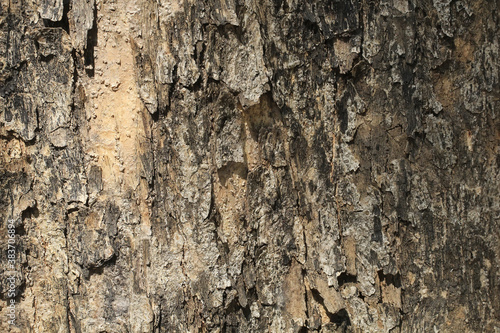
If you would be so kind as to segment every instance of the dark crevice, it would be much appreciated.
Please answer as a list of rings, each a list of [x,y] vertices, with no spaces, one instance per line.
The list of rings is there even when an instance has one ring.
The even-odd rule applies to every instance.
[[[26,286],[26,282],[23,277],[21,283],[17,289],[16,287],[17,291],[15,297],[16,302],[21,302],[21,301],[24,297],[25,292],[27,285]]]
[[[62,19],[59,21],[52,21],[47,19],[43,19],[43,23],[45,27],[57,28],[57,27],[61,28],[67,32],[69,34],[70,32],[69,27],[69,23],[68,14],[70,10],[70,1],[68,0],[64,0],[63,5],[63,12]]]
[[[26,235],[26,230],[25,232],[24,224],[21,224],[15,228],[15,235],[19,235],[17,236],[21,237],[23,236]]]
[[[315,289],[311,289],[311,292],[313,297],[316,302],[322,306],[326,313],[329,318],[330,322],[336,324],[337,328],[341,328],[345,329],[351,325],[350,319],[348,314],[346,310],[342,309],[336,312],[337,313],[332,313],[328,311],[324,303],[324,300],[319,291]]]
[[[226,23],[222,25],[216,25],[217,30],[218,34],[228,40],[229,40],[231,34],[235,36],[241,45],[246,45],[248,41],[247,39],[248,39],[242,26],[237,26],[230,23]]]
[[[257,300],[258,300],[257,292],[255,287],[248,289],[246,293],[247,303],[248,304],[244,307],[241,307],[244,315],[247,321],[250,321],[251,319],[251,315],[250,304],[251,304]]]
[[[251,317],[251,311],[249,305],[245,306],[247,307],[242,307],[242,310],[245,317],[247,321],[250,321]]]
[[[76,100],[80,98],[77,90],[78,88],[78,60],[77,54],[75,49],[72,49],[71,55],[73,62],[72,89],[73,93],[73,97],[71,103],[71,113],[73,116],[71,122],[71,126],[73,131],[77,132],[79,129],[80,117],[81,117],[80,113],[77,113],[77,105],[82,105],[80,104],[85,102]],[[88,197],[87,200],[88,202]]]
[[[24,226],[25,222],[28,218],[30,220],[33,218],[37,218],[39,215],[39,211],[36,205],[36,203],[34,207],[29,207],[23,211],[22,211],[21,215],[22,219],[21,220],[22,222],[16,228],[16,234],[20,236],[21,237],[27,234],[26,233]]]
[[[116,264],[117,258],[116,254],[115,253],[109,260],[98,266],[91,266],[87,269],[88,273],[87,275],[84,269],[84,276],[88,281],[92,275],[102,275],[106,267],[112,266]]]
[[[200,91],[201,90],[203,86],[202,85],[203,82],[202,75],[199,75],[197,80],[191,86],[187,86],[186,88],[191,91],[194,92]]]
[[[318,290],[314,289],[311,289],[311,292],[313,297],[315,301],[324,307],[328,314],[328,312],[325,307],[324,304],[324,299],[321,295]]]
[[[355,275],[350,274],[346,272],[342,272],[337,278],[338,283],[339,287],[347,283],[357,283],[357,276]]]
[[[304,326],[300,329],[301,331],[305,328],[307,333],[307,328],[309,317],[309,303],[308,294],[306,289],[304,289],[304,293],[305,311],[305,315],[306,321],[305,319]],[[306,269],[302,268],[301,274],[302,274],[303,281],[307,274],[307,273]]]
[[[298,333],[307,333],[308,331],[307,327],[306,326],[302,326],[298,331]]]
[[[362,60],[363,62],[363,51],[364,53],[363,46],[365,41],[364,40],[364,12],[364,4],[360,4],[359,8],[358,17],[359,26],[360,44],[360,49],[357,61],[353,64],[353,68],[357,66]]]
[[[97,13],[97,5],[95,2],[93,12],[93,24],[92,28],[88,31],[87,38],[87,43],[84,54],[85,66],[86,72],[89,77],[93,77],[95,73],[95,48],[98,42],[98,37],[97,20],[98,22]]]
[[[203,67],[204,64],[206,47],[204,42],[199,41],[199,42],[196,43],[195,48],[194,59],[196,63],[197,63],[199,67]]]
[[[401,288],[401,277],[399,272],[395,274],[384,274],[383,270],[380,270],[376,273],[378,273],[379,280],[382,282],[383,280],[386,284],[387,285],[392,285],[397,288]]]
[[[104,269],[104,264],[103,266],[95,267],[90,267],[88,270],[87,280],[88,279],[90,279],[90,276],[93,275],[101,275],[103,273]]]
[[[158,108],[157,112],[156,112],[150,115],[152,119],[155,123],[158,122],[160,118],[160,114],[166,114],[166,112],[167,111],[163,110],[167,108],[159,107]]]
[[[349,316],[346,310],[342,309],[337,312],[336,313],[331,315],[329,314],[330,321],[336,324],[338,328],[342,328],[344,332],[347,328],[351,326],[351,324]]]
[[[49,54],[45,56],[44,55],[40,55],[40,61],[47,62],[49,62],[56,57],[54,54]]]
[[[157,315],[155,313],[155,317],[157,316],[158,318],[156,321],[155,319],[156,323],[155,328],[156,328],[154,332],[159,332],[159,331],[162,326],[162,314],[161,303],[157,306],[159,307]]]
[[[236,313],[241,309],[243,309],[239,303],[238,298],[239,297],[234,297],[229,304],[226,305],[226,315],[230,315],[231,314]],[[226,298],[226,295],[224,295],[224,298]]]
[[[373,233],[371,237],[371,240],[377,242],[382,243],[383,240],[382,225],[380,217],[380,209],[378,206],[374,206],[373,209],[374,220],[373,221]]]

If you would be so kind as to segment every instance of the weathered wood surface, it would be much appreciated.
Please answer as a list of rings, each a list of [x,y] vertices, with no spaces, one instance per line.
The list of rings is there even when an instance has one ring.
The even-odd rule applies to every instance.
[[[499,1],[338,0],[334,1],[258,0],[239,1],[123,0],[2,0],[0,11],[0,257],[1,294],[0,332],[500,332],[499,70]],[[16,269],[9,273],[7,252],[8,220],[16,221]],[[8,324],[8,274],[16,275],[16,327]]]

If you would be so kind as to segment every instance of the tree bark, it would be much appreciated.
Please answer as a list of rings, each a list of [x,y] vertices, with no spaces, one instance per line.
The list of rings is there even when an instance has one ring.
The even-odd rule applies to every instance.
[[[499,69],[499,1],[403,0],[244,0],[121,0],[2,0],[0,11],[0,292],[1,332],[500,332]]]

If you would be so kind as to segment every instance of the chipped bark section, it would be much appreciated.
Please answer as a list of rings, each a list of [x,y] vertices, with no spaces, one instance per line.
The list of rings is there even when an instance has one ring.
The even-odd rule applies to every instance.
[[[288,1],[90,0],[46,1],[1,1],[0,14],[0,249],[0,316],[7,319],[7,221],[15,220],[17,239],[16,277],[17,327],[0,320],[1,332],[475,332],[500,331],[499,164],[499,22],[497,1],[363,1]]]

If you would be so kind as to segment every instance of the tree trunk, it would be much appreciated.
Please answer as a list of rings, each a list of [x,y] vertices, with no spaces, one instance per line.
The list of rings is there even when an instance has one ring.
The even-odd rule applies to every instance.
[[[37,0],[2,0],[0,11],[0,227],[1,332],[500,332],[500,240],[499,1],[403,0],[223,0]]]

